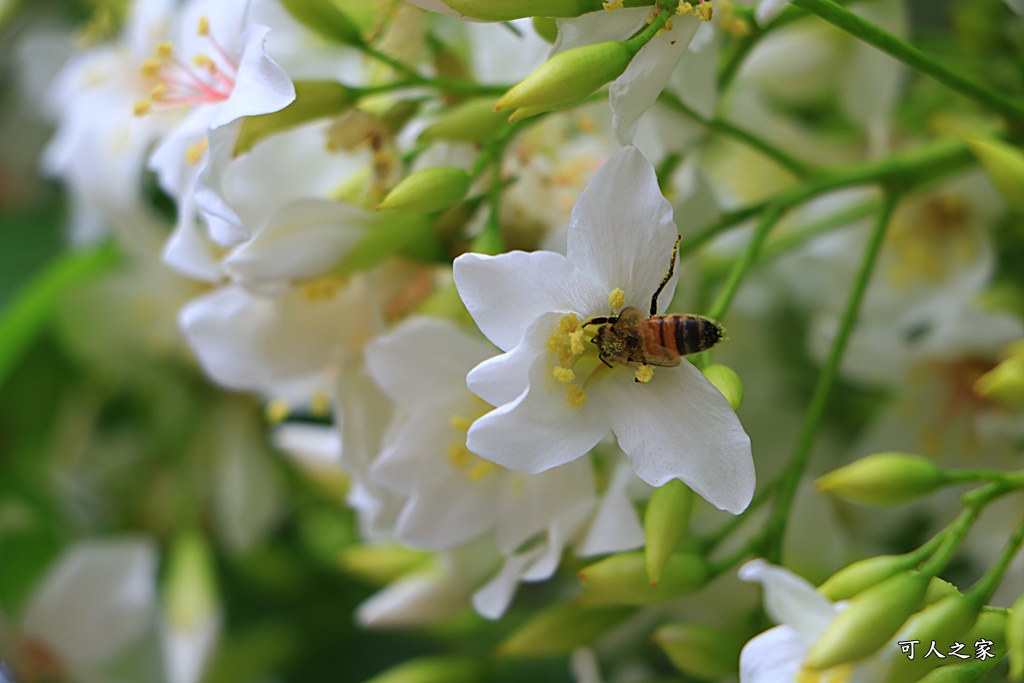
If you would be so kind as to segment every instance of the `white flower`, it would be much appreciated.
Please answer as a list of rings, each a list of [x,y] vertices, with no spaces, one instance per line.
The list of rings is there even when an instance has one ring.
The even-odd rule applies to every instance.
[[[757,559],[746,563],[739,571],[739,577],[744,581],[761,583],[764,588],[765,610],[769,617],[780,624],[750,640],[742,650],[740,660],[740,683],[795,683],[807,679],[803,669],[803,661],[809,649],[825,630],[843,603],[834,605],[816,591],[813,585],[788,570]],[[812,672],[819,677],[812,680],[832,680],[831,676],[846,676],[838,679],[851,683],[869,683],[882,680],[889,665],[889,651],[884,651],[853,666],[844,665],[835,671],[829,670]]]
[[[1024,15],[1024,0],[1005,0],[1006,4],[1015,12],[1020,15]]]
[[[156,580],[157,558],[155,548],[147,541],[138,538],[79,542],[64,552],[40,583],[25,611],[21,622],[22,656],[28,658],[27,666],[42,667],[43,675],[58,673],[86,683],[107,683],[111,680],[104,668],[142,638],[156,616]]]
[[[647,382],[634,381],[634,369],[606,368],[597,360],[597,348],[586,340],[588,319],[618,311],[625,304],[645,311],[665,272],[677,235],[670,205],[660,193],[653,168],[635,148],[628,147],[615,154],[594,177],[573,209],[566,256],[550,252],[512,252],[494,257],[466,253],[455,261],[454,274],[459,293],[483,333],[506,353],[479,364],[467,378],[472,391],[498,408],[478,419],[469,431],[468,449],[504,467],[534,474],[580,458],[603,438],[610,427],[640,478],[655,487],[677,477],[718,507],[738,514],[751,500],[755,480],[749,440],[728,402],[692,365],[685,361],[675,368],[659,368]],[[672,297],[674,278],[666,285],[665,299]]]

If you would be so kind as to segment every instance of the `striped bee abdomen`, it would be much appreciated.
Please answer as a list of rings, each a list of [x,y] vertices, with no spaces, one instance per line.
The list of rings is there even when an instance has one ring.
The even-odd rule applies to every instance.
[[[723,338],[723,329],[717,322],[711,319],[693,315],[670,315],[648,319],[646,323],[654,334],[654,339],[663,347],[679,355],[688,355],[708,350],[717,344]]]

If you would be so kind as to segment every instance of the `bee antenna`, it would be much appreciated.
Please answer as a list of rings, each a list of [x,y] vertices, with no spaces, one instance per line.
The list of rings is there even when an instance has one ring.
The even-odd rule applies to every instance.
[[[672,250],[669,268],[652,297],[650,307],[650,317],[657,316],[657,301],[660,294],[668,282],[672,277],[674,273],[675,264],[678,253],[678,247],[681,240],[681,235],[677,235],[677,238],[674,243]]]

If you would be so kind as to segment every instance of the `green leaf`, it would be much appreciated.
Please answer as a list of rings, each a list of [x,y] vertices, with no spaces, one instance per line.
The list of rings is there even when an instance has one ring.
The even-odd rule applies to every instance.
[[[20,290],[0,313],[0,385],[4,382],[17,361],[36,337],[49,323],[56,304],[67,291],[105,271],[111,269],[118,261],[118,254],[114,247],[108,244],[88,250],[68,252],[60,256]]]
[[[289,105],[280,111],[245,118],[234,150],[235,156],[248,152],[258,143],[269,136],[311,121],[339,114],[351,107],[358,99],[355,91],[339,83],[330,81],[299,81],[294,83],[297,98]]]

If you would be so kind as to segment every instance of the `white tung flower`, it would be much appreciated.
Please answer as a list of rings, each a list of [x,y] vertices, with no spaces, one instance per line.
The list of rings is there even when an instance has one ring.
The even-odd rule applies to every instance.
[[[651,297],[664,277],[677,235],[670,204],[660,193],[653,167],[635,148],[626,147],[613,156],[591,181],[572,211],[566,256],[550,252],[512,252],[493,257],[476,254],[464,254],[454,263],[454,277],[461,297],[483,333],[505,353],[480,363],[468,376],[469,389],[497,408],[478,419],[469,430],[467,445],[471,451],[509,469],[535,474],[577,459],[594,447],[611,429],[641,479],[657,487],[676,477],[721,509],[737,513],[748,506],[755,484],[749,439],[727,400],[688,362],[669,368],[605,366],[598,358],[598,348],[587,339],[598,329],[589,322],[630,305],[646,311]],[[665,287],[667,300],[676,286],[673,276]]]

